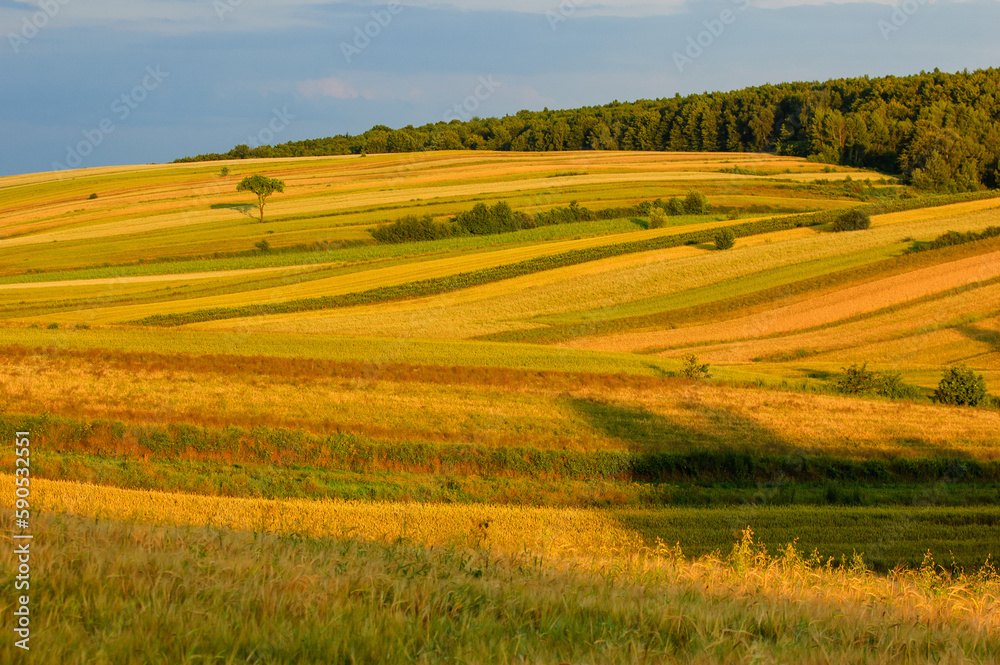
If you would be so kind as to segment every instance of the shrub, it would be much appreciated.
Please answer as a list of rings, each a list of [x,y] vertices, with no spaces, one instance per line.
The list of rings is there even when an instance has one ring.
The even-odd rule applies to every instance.
[[[662,209],[657,207],[652,209],[649,215],[649,228],[652,229],[665,227],[667,223],[667,214]]]
[[[229,175],[230,171],[228,167],[223,167],[220,171],[220,176],[224,177]]]
[[[726,250],[732,248],[735,242],[735,233],[729,228],[724,228],[715,233],[714,238],[716,248],[720,250]]]
[[[871,224],[871,219],[868,213],[855,208],[847,211],[838,216],[833,225],[834,230],[839,232],[843,231],[862,230],[870,228]]]
[[[946,404],[976,406],[989,402],[984,378],[982,374],[977,375],[971,370],[964,367],[958,368],[952,367],[945,373],[934,393],[933,398],[936,402]]]
[[[685,210],[683,201],[677,197],[673,197],[666,203],[666,210],[669,215],[674,216],[679,216],[684,214]]]
[[[522,228],[534,226],[532,218],[522,213],[516,213],[505,201],[500,201],[491,208],[482,203],[476,204],[471,210],[460,213],[451,220],[461,228],[472,235],[481,235],[496,234],[515,231]],[[574,208],[575,201],[569,207]]]
[[[47,329],[52,330],[57,329],[59,328],[59,324],[54,322],[47,325]]]
[[[701,364],[695,354],[690,354],[684,357],[685,364],[681,371],[682,376],[691,379],[698,380],[710,378],[709,363]]]
[[[893,399],[904,398],[914,398],[918,396],[918,391],[912,386],[904,384],[899,373],[880,373],[867,370],[867,363],[860,366],[855,364],[844,370],[845,374],[837,380],[836,387],[839,393],[854,395],[877,395]]]
[[[698,215],[705,214],[709,211],[709,206],[705,195],[699,192],[693,191],[686,196],[683,206],[685,214]]]
[[[265,239],[263,239],[255,244],[255,247],[259,249],[263,253],[267,253],[270,249],[270,243]]]
[[[855,395],[873,393],[875,387],[877,374],[866,369],[866,363],[859,367],[855,364],[850,367],[845,369],[844,375],[837,380],[836,386],[838,391],[845,394]]]
[[[946,233],[939,236],[934,241],[924,242],[914,241],[908,252],[915,252],[938,249],[950,246],[959,245],[983,240],[1000,236],[1000,227],[991,226],[980,232],[969,232],[963,233],[952,231]]]
[[[879,373],[867,370],[866,363],[859,367],[855,364],[845,370],[845,374],[838,379],[836,385],[839,392],[852,395],[873,394],[891,398],[910,397],[915,396],[915,389],[902,383],[900,373]]]
[[[369,232],[378,243],[391,244],[413,241],[435,240],[455,236],[457,229],[453,225],[435,222],[430,214],[419,218],[414,215],[408,215],[389,224],[385,224],[373,229],[369,229]]]
[[[539,212],[535,214],[533,220],[535,225],[540,226],[587,221],[591,221],[597,219],[597,215],[585,207],[579,206],[578,202],[574,200],[566,207],[556,207],[548,211]]]
[[[99,196],[95,193],[91,193],[89,197],[87,197],[91,200],[99,198],[97,197]]]

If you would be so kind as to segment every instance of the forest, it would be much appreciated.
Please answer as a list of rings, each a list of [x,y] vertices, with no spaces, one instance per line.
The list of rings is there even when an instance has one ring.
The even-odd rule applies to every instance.
[[[993,68],[952,74],[937,71],[904,77],[854,78],[757,86],[730,92],[716,92],[564,110],[523,111],[501,118],[476,118],[393,129],[380,124],[357,136],[346,135],[254,147],[242,144],[223,154],[213,153],[177,159],[182,162],[230,159],[411,152],[435,150],[560,151],[594,150],[763,152],[807,158],[818,162],[868,168],[901,177],[905,183],[928,191],[957,192],[1000,187],[1000,69]]]

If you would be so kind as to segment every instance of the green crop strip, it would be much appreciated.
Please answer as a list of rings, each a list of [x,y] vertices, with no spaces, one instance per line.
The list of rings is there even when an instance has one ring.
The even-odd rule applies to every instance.
[[[206,309],[183,313],[150,316],[129,323],[153,326],[176,326],[206,321],[331,309],[414,298],[449,292],[563,267],[628,254],[712,241],[717,228],[607,246],[572,251],[477,271],[340,295],[296,300],[277,303]],[[729,227],[737,238],[807,226],[817,226],[833,222],[843,211],[822,211],[749,222]],[[997,196],[992,192],[898,200],[892,203],[860,206],[862,210],[872,213],[896,212]]]

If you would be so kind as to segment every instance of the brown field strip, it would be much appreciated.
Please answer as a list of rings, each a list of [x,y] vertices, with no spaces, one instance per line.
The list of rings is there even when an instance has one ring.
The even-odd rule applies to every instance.
[[[955,261],[839,290],[835,292],[772,310],[719,323],[652,332],[628,333],[596,338],[584,338],[566,343],[568,347],[612,351],[639,351],[651,348],[687,345],[698,342],[749,339],[784,333],[830,323],[870,311],[895,305],[947,290],[1000,277],[1000,251],[988,254]]]
[[[881,363],[891,365],[903,365],[915,362],[908,353],[889,354],[876,349],[892,347],[902,348],[917,343],[918,338],[935,332],[968,325],[974,328],[990,328],[990,318],[1000,312],[1000,283],[980,288],[974,288],[941,298],[903,307],[857,320],[813,330],[761,339],[739,340],[730,342],[669,350],[658,354],[663,357],[680,357],[694,350],[701,357],[712,362],[729,363],[748,362],[756,358],[786,354],[793,357],[797,350],[807,351],[810,359]],[[966,338],[966,352],[984,351],[983,343]],[[970,363],[983,369],[979,362],[969,359]],[[943,360],[940,364],[948,364],[954,360]]]

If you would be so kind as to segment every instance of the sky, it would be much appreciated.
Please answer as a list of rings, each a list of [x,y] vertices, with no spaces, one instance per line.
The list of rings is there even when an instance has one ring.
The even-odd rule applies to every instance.
[[[523,109],[566,108],[732,89],[761,84],[855,76],[907,75],[935,69],[950,72],[1000,66],[1000,0],[915,0],[863,2],[848,0],[499,0],[405,0],[401,2],[332,2],[320,0],[0,0],[0,175],[107,165],[159,163],[204,152],[224,152],[239,144],[258,145],[362,132],[377,124],[399,127],[459,118],[501,116]]]

